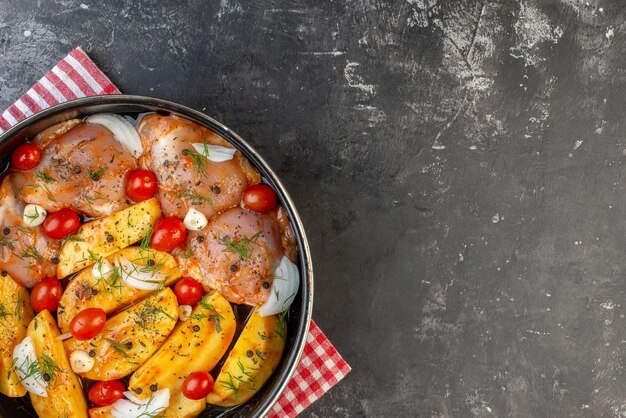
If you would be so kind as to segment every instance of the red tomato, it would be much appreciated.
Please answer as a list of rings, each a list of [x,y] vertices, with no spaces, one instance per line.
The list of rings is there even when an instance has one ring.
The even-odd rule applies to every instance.
[[[243,198],[244,205],[252,210],[258,212],[263,213],[271,211],[275,207],[277,199],[275,192],[268,185],[262,184],[257,184],[249,187],[244,191]]]
[[[72,320],[70,324],[70,332],[77,340],[88,340],[94,337],[102,330],[105,325],[106,319],[106,314],[101,308],[88,308],[78,313]]]
[[[50,238],[55,239],[62,239],[78,231],[80,225],[80,221],[76,212],[69,208],[64,208],[56,212],[48,214],[42,225],[44,234]]]
[[[111,380],[109,381],[98,381],[91,386],[88,393],[89,400],[93,403],[100,406],[107,406],[112,404],[116,401],[123,398],[124,396],[125,387],[123,382],[119,380]]]
[[[147,200],[155,195],[157,187],[157,179],[154,173],[148,170],[143,169],[139,169],[129,172],[125,188],[127,196],[136,202]]]
[[[182,391],[184,396],[190,399],[197,400],[202,399],[208,395],[212,390],[214,383],[212,376],[208,372],[204,372],[195,372],[186,377],[184,381]]]
[[[46,278],[36,284],[32,290],[30,297],[32,307],[37,313],[45,309],[51,312],[55,311],[57,308],[63,292],[61,285],[56,278]]]
[[[203,288],[201,284],[193,278],[189,277],[184,277],[175,284],[174,291],[176,296],[179,304],[184,305],[195,305],[202,299],[203,295]]]
[[[187,233],[184,224],[179,218],[171,216],[172,217],[167,217],[160,220],[155,224],[151,238],[150,244],[152,248],[161,251],[169,252],[181,245],[185,242]]]
[[[29,170],[33,168],[38,165],[42,157],[42,153],[40,149],[37,145],[30,143],[25,143],[17,147],[13,153],[11,159],[12,167],[18,170]]]

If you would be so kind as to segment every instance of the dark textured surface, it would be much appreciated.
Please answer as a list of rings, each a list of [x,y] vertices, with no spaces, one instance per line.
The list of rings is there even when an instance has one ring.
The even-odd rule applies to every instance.
[[[626,416],[626,376],[622,359],[626,342],[626,258],[626,185],[622,180],[626,155],[626,126],[622,123],[626,104],[624,6],[622,0],[580,2],[576,0],[483,2],[439,0],[373,1],[200,1],[174,2],[116,1],[104,6],[85,1],[31,2],[4,0],[0,5],[0,105],[4,108],[72,47],[81,45],[124,92],[158,96],[202,109],[236,130],[266,157],[290,189],[307,227],[316,266],[315,319],[355,370],[303,416],[607,416]]]

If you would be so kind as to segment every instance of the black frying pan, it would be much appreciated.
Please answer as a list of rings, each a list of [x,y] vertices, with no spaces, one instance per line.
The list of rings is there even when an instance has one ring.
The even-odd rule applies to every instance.
[[[109,95],[84,98],[63,103],[37,113],[0,135],[0,151],[1,163],[6,166],[12,150],[27,139],[50,126],[66,120],[103,112],[134,115],[149,112],[170,113],[189,119],[214,131],[226,139],[242,152],[259,171],[266,182],[271,185],[276,192],[281,203],[287,210],[295,233],[299,256],[298,262],[301,275],[300,290],[289,310],[287,321],[288,334],[283,357],[272,377],[256,395],[245,404],[227,410],[209,407],[199,416],[204,418],[240,416],[261,417],[267,413],[278,399],[294,373],[305,346],[312,312],[313,292],[313,273],[310,252],[302,223],[291,199],[277,176],[262,157],[248,144],[234,132],[219,122],[193,109],[172,102],[147,97],[127,95]],[[32,407],[28,396],[21,398],[10,398],[0,394],[0,418],[27,417],[37,417]]]

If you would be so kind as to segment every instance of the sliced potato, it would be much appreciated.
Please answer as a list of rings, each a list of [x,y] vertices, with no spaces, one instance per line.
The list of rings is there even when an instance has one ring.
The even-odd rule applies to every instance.
[[[119,310],[148,295],[154,291],[137,289],[127,285],[120,278],[119,269],[115,269],[112,274],[99,278],[94,277],[93,268],[89,267],[82,270],[76,277],[72,279],[62,295],[57,312],[58,324],[63,332],[67,332],[71,321],[77,313],[85,309],[95,307],[101,308],[108,314]],[[181,275],[175,260],[170,254],[149,248],[145,249],[135,246],[123,249],[116,253],[105,258],[112,263],[119,256],[138,265],[145,266],[156,274],[166,276],[163,286],[167,286],[177,280]]]
[[[90,408],[89,411],[89,418],[113,418],[113,415],[111,413],[112,407],[110,406],[101,406],[103,407],[98,407]]]
[[[129,383],[129,390],[134,392],[138,398],[148,398],[151,392],[150,386],[156,384],[158,388],[169,388],[173,400],[182,389],[182,383],[189,374],[199,371],[211,371],[223,356],[230,345],[236,329],[236,320],[229,302],[222,296],[216,292],[211,292],[205,296],[199,304],[195,306],[188,320],[177,324],[173,332],[155,354],[131,376]],[[173,414],[177,407],[185,410],[194,409],[194,402],[184,402],[180,399],[171,404],[165,412]],[[200,403],[205,404],[202,399]]]
[[[60,334],[53,317],[47,310],[42,310],[30,323],[27,334],[32,338],[36,353],[39,360],[43,365],[42,370],[42,375],[48,374],[49,379],[47,391],[48,397],[42,397],[31,393],[30,397],[35,410],[40,417],[59,417],[78,418],[87,417],[87,405],[83,390],[79,379],[72,371],[62,343],[57,338]]]
[[[179,391],[174,394],[170,399],[170,404],[163,414],[163,418],[194,418],[200,415],[206,407],[206,403],[204,399],[194,400],[187,398]]]
[[[162,216],[160,207],[155,197],[121,210],[112,215],[83,224],[77,233],[69,238],[62,247],[57,268],[57,278],[63,278],[88,266],[92,265],[102,257],[109,256],[115,252],[141,240],[147,234],[154,223]]]
[[[72,338],[64,342],[65,348],[68,355],[73,351],[79,349],[89,352],[93,350],[96,363],[90,371],[79,375],[94,380],[111,380],[121,378],[128,375],[137,369],[150,358],[165,340],[175,326],[178,316],[178,304],[172,289],[166,288],[108,319],[103,330],[93,339],[82,341]]]
[[[286,326],[284,322],[280,320],[278,315],[263,317],[254,312],[251,316],[235,345],[229,354],[215,382],[213,390],[206,398],[207,403],[224,407],[230,407],[246,402],[259,390],[272,374],[280,361],[285,344]]]
[[[30,304],[29,294],[27,289],[16,283],[9,275],[4,276],[0,276],[0,393],[10,397],[20,397],[26,395],[26,389],[19,383],[20,379],[12,368],[12,356],[15,345],[21,342],[26,336],[28,325],[33,318],[34,314]]]

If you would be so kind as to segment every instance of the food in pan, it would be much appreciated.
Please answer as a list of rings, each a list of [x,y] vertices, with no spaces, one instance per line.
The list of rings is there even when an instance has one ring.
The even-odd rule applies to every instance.
[[[211,130],[177,116],[151,113],[134,118],[126,115],[98,114],[53,125],[14,150],[8,170],[2,175],[0,197],[0,393],[11,398],[29,395],[34,409],[40,417],[195,417],[207,408],[229,408],[246,402],[262,388],[279,364],[287,335],[285,316],[298,291],[300,276],[296,262],[297,248],[287,213],[277,200],[275,193],[241,152]]]

